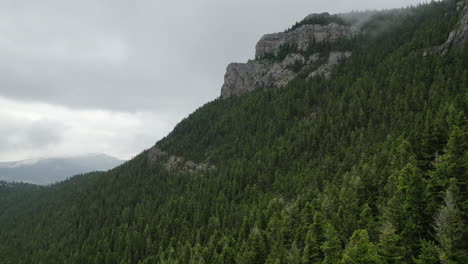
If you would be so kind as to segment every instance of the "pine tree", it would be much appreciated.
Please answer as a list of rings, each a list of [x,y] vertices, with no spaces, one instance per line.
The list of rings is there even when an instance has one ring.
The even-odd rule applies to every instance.
[[[463,241],[464,225],[462,221],[461,214],[456,203],[455,194],[457,191],[457,187],[455,183],[455,179],[452,179],[450,187],[446,192],[444,200],[444,205],[441,206],[434,218],[435,224],[434,222],[435,237],[441,249],[440,260],[444,263],[454,263],[458,259],[466,259],[466,249],[462,247],[466,243]]]
[[[338,234],[336,230],[330,222],[327,222],[324,227],[324,237],[325,241],[320,247],[324,255],[323,264],[331,264],[336,263],[340,260],[342,251],[342,246]]]
[[[462,210],[468,213],[468,189],[468,159],[466,155],[468,148],[468,131],[462,129],[458,126],[452,126],[447,146],[447,152],[443,155],[438,157],[435,162],[435,171],[431,172],[426,194],[430,201],[430,205],[429,209],[433,212],[438,204],[443,201],[443,197],[445,196],[445,190],[449,187],[450,179],[455,178],[460,189],[460,198],[459,198]],[[468,215],[467,214],[465,219],[468,219]]]
[[[343,253],[343,256],[340,263],[347,264],[381,264],[382,262],[379,255],[378,256],[377,248],[369,239],[367,231],[364,229],[356,230],[351,237]]]
[[[440,263],[439,258],[440,253],[440,249],[437,247],[433,241],[429,241],[423,240],[421,243],[421,252],[418,257],[413,259],[416,264],[436,264]]]
[[[421,171],[411,163],[408,163],[398,174],[394,175],[396,179],[396,187],[392,196],[388,201],[384,217],[385,221],[390,222],[399,234],[400,235],[404,245],[406,245],[406,259],[415,254],[419,245],[423,232],[423,228],[425,221],[425,204],[423,199],[422,199],[424,191],[424,182]]]
[[[400,236],[396,232],[396,230],[390,221],[386,221],[381,228],[379,238],[378,251],[384,263],[391,264],[396,263],[401,263],[405,255],[405,249],[402,245],[402,241]]]
[[[315,231],[314,225],[311,225],[307,233],[306,238],[304,251],[302,257],[302,264],[308,264],[319,263],[321,260],[321,256],[320,248],[319,244],[317,240],[316,229]]]
[[[298,242],[294,241],[289,251],[289,253],[287,259],[287,263],[290,264],[301,264],[301,254],[300,250],[297,245],[297,243]]]
[[[257,264],[261,264],[265,262],[267,251],[263,235],[261,230],[260,230],[256,227],[254,227],[247,241],[246,258],[247,260],[248,258],[248,263]]]
[[[281,213],[277,213],[272,216],[268,224],[267,229],[267,236],[269,244],[269,248],[268,261],[275,261],[278,259],[283,262],[288,253],[285,247],[285,243],[286,239],[288,226],[287,221],[287,215],[283,212]]]

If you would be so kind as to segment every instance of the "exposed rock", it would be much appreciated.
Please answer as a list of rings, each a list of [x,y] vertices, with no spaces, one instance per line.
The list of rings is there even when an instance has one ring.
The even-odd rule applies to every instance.
[[[263,87],[270,87],[281,88],[287,85],[296,75],[294,69],[296,66],[300,67],[305,64],[306,59],[300,54],[296,54],[288,54],[284,60],[280,63],[274,63],[263,77],[259,80],[258,84]]]
[[[225,79],[221,92],[221,96],[224,98],[229,97],[233,95],[239,95],[248,92],[252,91],[258,88],[259,86],[258,82],[260,78],[266,74],[268,67],[264,64],[250,59],[247,63],[232,63],[228,65],[224,79]]]
[[[460,46],[464,44],[468,39],[468,0],[464,0],[457,3],[457,10],[461,10],[460,18],[457,24],[455,29],[449,35],[448,39],[444,44],[440,46],[440,53],[445,54],[453,47]]]
[[[331,72],[334,66],[335,66],[342,60],[350,57],[353,54],[349,51],[343,52],[336,51],[332,51],[334,52],[330,52],[327,63],[322,65],[314,71],[313,72],[309,74],[308,78],[311,78],[318,75],[324,75],[326,79],[330,79],[331,75]]]
[[[152,147],[148,152],[148,160],[151,162],[157,161],[162,159],[163,157],[167,156],[167,153],[159,149],[160,148]]]
[[[315,64],[320,58],[320,54],[316,53],[312,55],[307,59],[302,54],[293,53],[288,55],[280,62],[276,62],[267,59],[259,60],[250,60],[246,63],[233,63],[228,66],[225,76],[225,81],[221,91],[221,98],[227,98],[234,95],[240,95],[261,88],[284,88],[289,82],[295,78],[300,71]],[[329,78],[333,67],[341,60],[351,56],[351,51],[341,52],[336,51],[330,53],[329,57],[326,64],[320,66],[308,76],[311,77],[322,74]]]
[[[262,87],[272,87],[279,88],[283,87],[297,75],[293,68],[297,66],[300,67],[306,63],[306,59],[303,55],[292,53],[294,54],[289,54],[280,62],[274,62],[270,60],[250,60],[246,63],[233,63],[228,66],[225,76],[225,81],[222,88],[221,97],[226,98],[234,95],[238,95],[246,93]]]
[[[221,90],[221,98],[226,98],[231,96],[244,94],[260,88],[280,88],[284,87],[297,76],[299,72],[310,69],[320,58],[320,54],[316,53],[307,57],[302,54],[307,54],[309,46],[315,43],[332,43],[342,38],[351,38],[358,34],[358,29],[353,26],[342,25],[332,22],[326,25],[314,24],[305,24],[289,31],[280,33],[268,34],[262,37],[256,46],[256,60],[250,60],[246,63],[232,63],[228,65],[224,78],[225,80]],[[327,65],[318,70],[316,74],[326,73],[328,76],[331,67],[337,64],[342,54],[338,57],[332,57],[339,53],[332,53]],[[294,46],[294,50],[298,52],[287,54],[282,61],[278,61],[277,55],[285,44]],[[305,18],[305,20],[313,18],[317,16],[331,16],[326,14],[313,14]],[[274,55],[274,59],[266,55]],[[348,56],[347,53],[343,56]]]
[[[186,161],[183,157],[176,156],[174,155],[170,155],[166,152],[156,147],[152,147],[148,152],[148,160],[152,163],[160,163],[166,170],[171,171],[183,171],[191,173],[196,172],[202,171],[211,170],[215,168],[214,166],[207,163],[196,163],[190,160]]]
[[[171,155],[164,165],[165,168],[170,171],[173,170],[174,170],[183,163],[184,159],[180,157],[172,155]]]
[[[284,67],[295,66],[293,65],[298,64],[302,65],[305,63],[305,59],[303,55],[294,53],[290,54],[289,53],[281,63],[282,66]]]
[[[320,54],[318,53],[314,53],[314,54],[310,56],[306,64],[312,64],[319,60],[320,56]]]
[[[277,56],[282,46],[286,44],[296,46],[298,51],[302,52],[306,51],[311,44],[327,42],[332,43],[341,38],[352,38],[358,33],[358,29],[352,26],[340,25],[333,22],[327,25],[305,24],[292,31],[264,35],[256,45],[256,59],[260,59],[270,54]]]
[[[304,21],[305,21],[313,19],[317,17],[328,17],[332,16],[327,12],[324,12],[322,13],[315,13],[307,15],[303,20]]]

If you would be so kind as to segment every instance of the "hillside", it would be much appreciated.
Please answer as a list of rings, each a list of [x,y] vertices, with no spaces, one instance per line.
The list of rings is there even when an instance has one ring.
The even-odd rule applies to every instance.
[[[105,154],[90,154],[80,156],[57,158],[47,158],[32,160],[27,160],[11,162],[0,162],[0,181],[29,183],[33,184],[46,185],[62,181],[77,174],[86,173],[94,171],[105,171],[113,168],[123,163],[124,161]]]
[[[327,28],[337,17],[311,17],[282,33],[265,35],[254,60],[228,67],[220,98],[201,107],[177,125],[169,135],[128,162],[110,171],[81,175],[48,187],[0,184],[0,255],[3,263],[304,263],[468,263],[468,47],[466,37],[467,1],[447,0],[413,7],[365,14],[354,14]],[[338,27],[342,35],[331,35],[322,42],[300,46],[304,39],[301,32],[335,32]],[[334,52],[349,52],[350,56],[342,57],[331,65],[330,58]],[[298,59],[292,64],[282,63],[291,54]],[[304,63],[315,55],[317,60],[311,64]],[[309,25],[320,22],[320,31]]]

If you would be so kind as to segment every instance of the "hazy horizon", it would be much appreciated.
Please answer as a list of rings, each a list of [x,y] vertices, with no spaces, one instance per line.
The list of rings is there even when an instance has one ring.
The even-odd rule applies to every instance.
[[[169,133],[179,121],[197,108],[219,96],[226,66],[231,62],[243,62],[254,57],[255,44],[264,34],[282,31],[311,13],[343,13],[352,11],[397,8],[427,1],[308,1],[304,0],[284,1],[248,1],[222,2],[213,0],[160,2],[93,1],[65,2],[51,0],[25,3],[0,0],[0,54],[2,58],[0,68],[0,161],[9,161],[99,153],[104,153],[120,159],[127,160],[144,150]]]

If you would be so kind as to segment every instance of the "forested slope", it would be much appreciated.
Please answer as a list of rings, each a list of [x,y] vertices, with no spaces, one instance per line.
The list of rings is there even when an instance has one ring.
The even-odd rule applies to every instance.
[[[456,47],[443,56],[433,48],[444,43],[457,21],[456,1],[448,0],[405,9],[376,13],[363,27],[363,34],[346,44],[354,55],[334,69],[332,78],[298,76],[286,88],[258,90],[242,96],[216,100],[203,106],[177,125],[168,136],[130,161],[106,173],[85,174],[46,188],[23,188],[6,197],[4,185],[0,185],[0,201],[7,201],[0,208],[0,256],[3,263],[468,263],[468,94],[468,46]],[[168,159],[152,160],[148,154],[155,149],[200,164],[209,164],[213,168],[193,171],[167,167]],[[321,52],[330,52],[334,47],[320,46]]]

